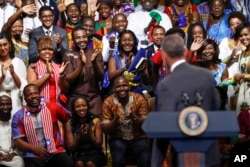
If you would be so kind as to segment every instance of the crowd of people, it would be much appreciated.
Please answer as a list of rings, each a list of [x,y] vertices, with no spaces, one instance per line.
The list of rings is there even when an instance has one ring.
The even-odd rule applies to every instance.
[[[248,145],[250,133],[249,117],[250,105],[250,5],[248,0],[96,0],[75,0],[71,2],[47,0],[0,0],[0,137],[0,166],[41,167],[55,166],[70,167],[94,167],[110,165],[114,167],[126,166],[129,154],[134,155],[135,164],[140,167],[155,166],[152,154],[156,151],[152,140],[148,139],[141,126],[150,111],[180,111],[184,104],[173,105],[173,98],[176,93],[193,83],[198,82],[209,89],[212,84],[219,96],[211,95],[212,99],[208,100],[204,95],[201,106],[208,110],[231,110],[236,111],[240,128],[239,135],[225,139],[217,138],[220,161],[210,165],[230,166],[230,153],[242,144]],[[179,77],[178,81],[187,84],[180,89],[177,84],[163,84],[172,74],[175,68],[185,61],[185,69],[174,77]],[[103,139],[104,133],[107,137],[111,156],[111,165],[103,148]],[[206,72],[202,70],[194,70],[193,66],[203,68]],[[159,166],[164,166],[163,156]],[[216,108],[213,99],[220,104]],[[166,91],[166,85],[172,88]],[[211,78],[211,85],[208,77],[207,72]],[[165,151],[171,147],[164,147]],[[168,161],[168,165],[175,162]]]

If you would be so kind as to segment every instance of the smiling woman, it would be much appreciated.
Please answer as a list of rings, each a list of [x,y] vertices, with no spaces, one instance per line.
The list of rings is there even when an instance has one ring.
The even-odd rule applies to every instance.
[[[12,104],[13,108],[12,111],[12,115],[20,108],[22,107],[22,98],[21,94],[22,90],[27,83],[26,78],[27,74],[26,69],[26,67],[24,63],[21,59],[15,57],[15,51],[14,46],[11,40],[10,36],[5,33],[0,33],[0,93],[4,92],[10,95],[12,99]]]
[[[214,85],[216,86],[220,84],[224,79],[228,78],[228,71],[225,64],[221,62],[222,61],[218,58],[219,54],[219,49],[217,44],[214,40],[210,39],[205,39],[201,47],[197,52],[198,58],[198,65],[208,69],[209,70],[210,70],[212,75],[214,79]]]
[[[38,47],[39,59],[37,63],[31,64],[28,68],[28,78],[27,76],[28,83],[34,84],[38,86],[40,90],[40,94],[44,97],[46,102],[58,102],[61,91],[59,84],[59,76],[61,72],[62,74],[65,68],[66,68],[67,64],[63,63],[61,66],[57,64],[52,61],[53,53],[53,48],[52,39],[48,36],[43,36],[39,38],[38,43]]]
[[[73,132],[75,137],[76,145],[76,155],[75,153],[76,165],[78,167],[83,167],[87,165],[84,164],[89,164],[86,166],[92,165],[93,166],[102,166],[106,165],[106,158],[103,152],[102,151],[102,129],[101,125],[100,118],[93,115],[89,112],[89,105],[87,99],[83,97],[79,96],[75,98],[74,98],[71,103],[72,121],[71,120],[72,124]]]

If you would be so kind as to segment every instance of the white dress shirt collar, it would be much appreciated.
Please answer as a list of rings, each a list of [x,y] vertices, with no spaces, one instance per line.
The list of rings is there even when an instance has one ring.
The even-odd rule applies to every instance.
[[[171,74],[177,66],[187,61],[184,60],[186,59],[182,59],[180,60],[179,60],[172,64],[171,68],[170,69]]]

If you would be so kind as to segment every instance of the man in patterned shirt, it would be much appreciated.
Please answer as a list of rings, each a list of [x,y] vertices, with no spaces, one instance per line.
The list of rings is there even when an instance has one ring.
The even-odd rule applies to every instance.
[[[12,131],[13,139],[17,147],[24,152],[24,157],[25,167],[32,167],[36,166],[43,167],[53,167],[57,166],[64,167],[70,167],[74,166],[72,161],[70,157],[66,154],[65,149],[65,145],[69,148],[73,148],[74,144],[73,135],[71,130],[70,121],[71,114],[64,109],[56,103],[51,102],[46,104],[41,101],[39,89],[36,85],[30,84],[24,88],[23,92],[25,101],[26,101],[27,105],[15,113],[12,120]],[[63,123],[64,135],[65,133],[64,140],[60,134],[58,125],[56,120],[59,120]]]
[[[124,77],[120,76],[114,80],[114,94],[105,99],[103,104],[102,121],[102,126],[104,130],[109,136],[109,142],[112,159],[112,166],[126,166],[126,151],[131,150],[136,158],[138,167],[150,167],[150,154],[148,140],[145,135],[141,128],[141,125],[148,113],[148,107],[146,102],[143,96],[139,94],[130,91],[130,87],[128,81]]]

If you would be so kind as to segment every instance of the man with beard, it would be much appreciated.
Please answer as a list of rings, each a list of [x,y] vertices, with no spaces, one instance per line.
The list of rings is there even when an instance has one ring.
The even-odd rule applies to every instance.
[[[150,151],[149,147],[148,140],[145,134],[142,130],[141,125],[146,117],[148,113],[148,108],[147,103],[142,95],[135,93],[130,91],[130,87],[128,81],[122,76],[115,78],[114,85],[114,94],[106,98],[103,104],[102,110],[102,126],[105,133],[109,135],[109,142],[110,150],[112,158],[112,167],[126,167],[126,159],[127,151],[131,150],[136,159],[137,165],[139,167],[150,167]]]
[[[30,84],[24,88],[23,92],[25,101],[26,101],[27,105],[15,113],[12,120],[12,134],[14,142],[17,147],[24,152],[24,157],[25,167],[32,167],[36,166],[43,167],[53,167],[57,166],[64,167],[70,167],[74,166],[73,162],[70,157],[66,153],[64,147],[71,148],[74,146],[74,142],[73,135],[71,129],[70,120],[71,114],[62,107],[55,103],[46,103],[43,101],[41,101],[39,89],[36,85]],[[64,135],[65,133],[64,140],[60,134],[58,125],[57,120],[61,121],[63,125]]]
[[[102,36],[101,36],[97,34],[95,34],[95,26],[94,28],[95,23],[94,19],[90,16],[85,16],[81,18],[82,27],[86,30],[86,33],[88,37],[88,41],[87,48],[92,49],[93,49],[94,45],[93,47],[93,42],[96,41],[99,43],[103,42],[102,41]]]
[[[23,14],[32,14],[36,13],[37,8],[35,4],[27,4],[29,5],[24,5],[23,7],[18,9],[16,13],[12,15],[4,25],[2,28],[2,32],[9,32],[7,33],[11,34],[11,39],[14,45],[15,49],[15,56],[18,57],[23,60],[26,66],[28,66],[28,59],[29,61],[28,52],[28,45],[27,41],[23,40],[22,35],[24,28],[23,18],[20,16]]]
[[[11,115],[12,105],[12,101],[9,95],[4,93],[1,93],[0,96],[0,166],[2,165],[10,167],[16,166],[14,167],[24,167],[24,163],[22,158],[19,155],[18,157],[17,151],[12,141],[11,134]]]
[[[102,100],[99,82],[102,81],[104,72],[104,67],[102,55],[100,54],[99,45],[92,48],[87,47],[88,41],[88,37],[87,32],[84,28],[80,27],[75,27],[72,32],[72,36],[75,47],[74,49],[67,52],[63,56],[63,62],[65,63],[69,62],[63,74],[60,74],[61,91],[66,94],[68,98],[68,103],[73,98],[79,96],[84,96],[88,100],[89,104],[89,109],[92,114],[98,115],[102,114],[100,109],[102,104]]]
[[[133,31],[136,35],[139,40],[140,44],[142,48],[146,48],[151,42],[148,37],[152,28],[153,27],[157,25],[161,25],[165,30],[166,31],[171,28],[172,28],[172,24],[170,19],[167,15],[162,12],[157,10],[156,8],[159,4],[159,0],[140,0],[142,8],[142,9],[136,12],[132,13],[128,16],[128,25],[127,29]]]

